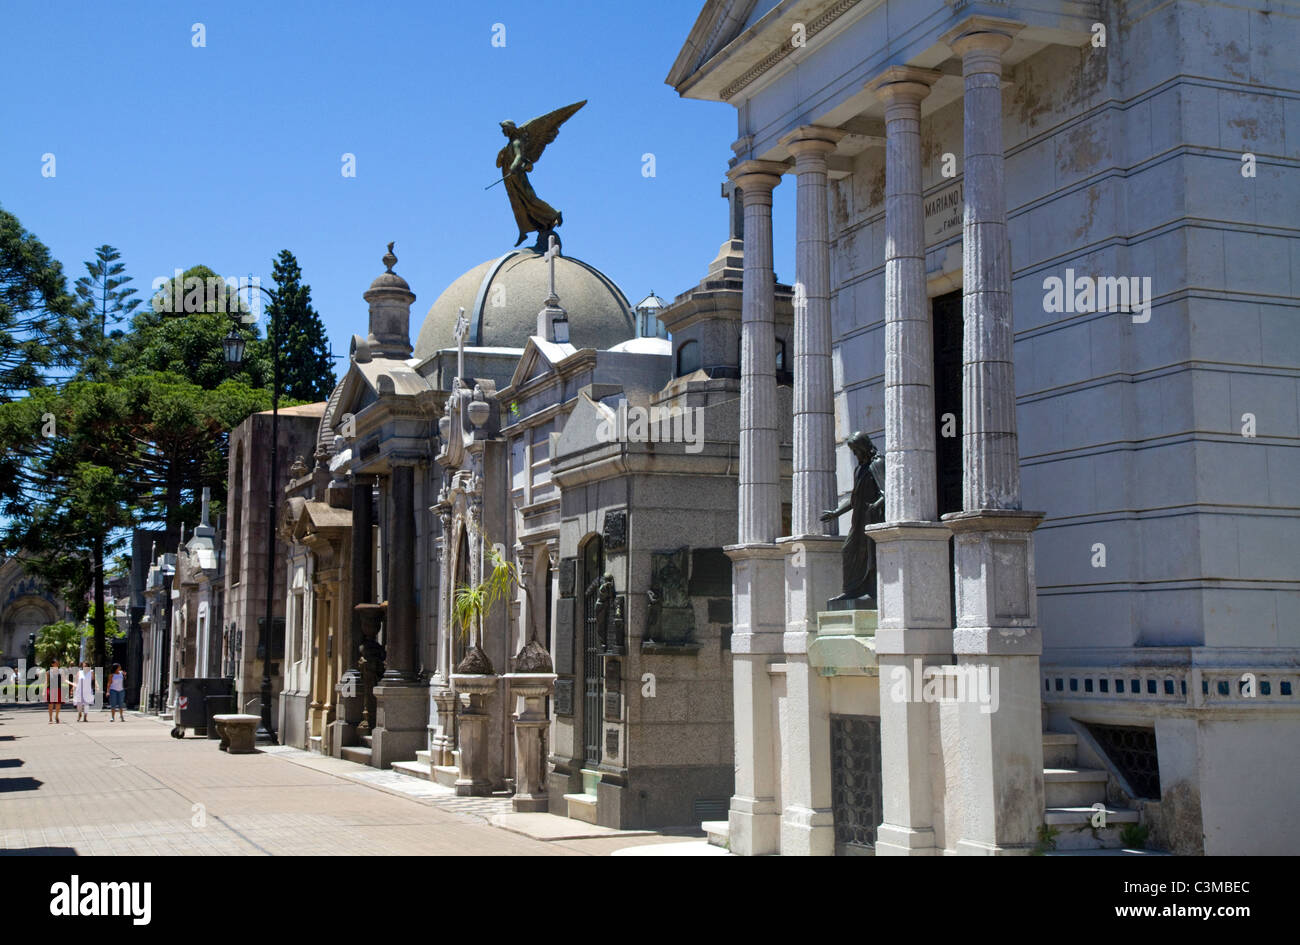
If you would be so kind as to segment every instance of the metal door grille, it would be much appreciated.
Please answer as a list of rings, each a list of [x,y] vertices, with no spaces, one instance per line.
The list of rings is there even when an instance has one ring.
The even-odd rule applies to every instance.
[[[832,805],[837,855],[870,852],[874,847],[877,829],[883,818],[881,795],[881,743],[880,722],[879,718],[856,716],[831,716]]]
[[[1158,801],[1161,796],[1160,776],[1155,733],[1153,729],[1095,724],[1090,723],[1086,726],[1107,756],[1128,782],[1130,786],[1139,797]]]

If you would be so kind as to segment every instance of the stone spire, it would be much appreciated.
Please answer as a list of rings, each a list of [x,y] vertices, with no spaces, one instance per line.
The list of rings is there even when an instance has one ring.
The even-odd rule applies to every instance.
[[[405,280],[392,270],[398,259],[393,252],[394,243],[389,242],[387,253],[381,258],[387,270],[376,278],[362,297],[369,303],[369,336],[367,340],[371,357],[383,357],[404,360],[410,357],[413,351],[409,336],[410,307],[416,297]]]

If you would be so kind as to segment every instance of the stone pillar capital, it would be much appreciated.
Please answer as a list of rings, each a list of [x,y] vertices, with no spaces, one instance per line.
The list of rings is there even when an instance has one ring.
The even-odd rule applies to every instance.
[[[967,18],[940,37],[940,41],[952,48],[957,54],[965,57],[968,52],[986,52],[998,57],[1011,45],[1015,35],[1025,28],[1026,24],[1020,21],[980,15],[975,15]]]
[[[895,65],[887,68],[874,78],[866,83],[865,88],[880,97],[887,106],[896,103],[917,104],[929,94],[932,87],[942,74],[934,70],[901,65]]]
[[[779,143],[786,147],[795,157],[797,166],[810,160],[822,158],[834,151],[840,140],[848,133],[840,129],[814,125],[805,125],[798,128],[781,138]]]
[[[742,189],[744,204],[765,203],[770,204],[772,190],[781,182],[781,177],[788,169],[786,165],[779,162],[755,160],[748,160],[738,164],[728,172],[728,178]]]

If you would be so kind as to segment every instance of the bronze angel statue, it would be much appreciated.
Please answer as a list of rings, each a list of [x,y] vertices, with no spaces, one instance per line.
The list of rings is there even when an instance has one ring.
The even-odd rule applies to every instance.
[[[499,123],[508,142],[497,155],[496,166],[502,170],[502,177],[519,230],[516,247],[524,242],[529,232],[538,232],[538,247],[544,246],[547,236],[563,222],[562,214],[537,196],[527,176],[541,156],[546,146],[555,140],[560,127],[565,121],[586,104],[585,100],[555,110],[519,126],[509,120]]]

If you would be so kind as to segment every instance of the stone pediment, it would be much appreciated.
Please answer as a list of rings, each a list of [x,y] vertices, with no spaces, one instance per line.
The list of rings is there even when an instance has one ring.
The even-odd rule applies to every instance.
[[[716,0],[707,4],[697,20],[665,81],[685,97],[727,102],[743,91],[759,87],[765,79],[787,63],[820,33],[842,22],[841,18],[857,6],[864,10],[878,5],[879,0],[788,0],[774,3],[769,0]],[[804,45],[796,45],[791,39],[796,34],[802,37]]]
[[[549,374],[553,374],[557,365],[578,350],[572,344],[558,344],[534,335],[528,339],[508,387],[515,390],[532,381]]]

